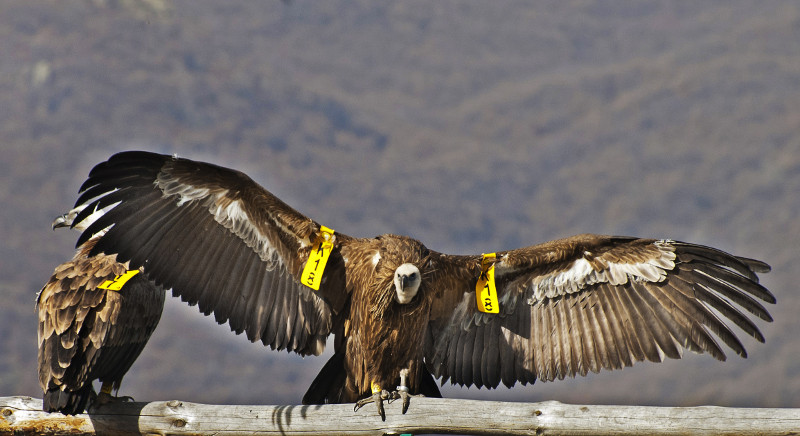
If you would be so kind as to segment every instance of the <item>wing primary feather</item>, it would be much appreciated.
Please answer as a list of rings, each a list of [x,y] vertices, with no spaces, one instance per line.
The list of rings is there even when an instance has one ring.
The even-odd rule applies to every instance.
[[[624,366],[620,358],[621,350],[624,350],[625,355],[629,355],[628,351],[624,343],[617,345],[618,340],[615,328],[612,328],[612,324],[616,325],[616,320],[613,313],[608,306],[609,304],[607,300],[608,296],[604,287],[599,286],[596,292],[591,293],[589,297],[593,309],[591,313],[596,326],[595,335],[599,355],[603,364],[603,368],[612,369],[619,369]]]
[[[724,324],[719,321],[716,316],[709,312],[702,303],[694,299],[693,293],[686,290],[668,281],[662,286],[663,294],[677,305],[685,310],[690,320],[685,326],[689,331],[691,341],[698,345],[703,352],[707,352],[717,359],[722,361],[726,360],[726,356],[715,340],[708,332],[705,326],[707,326],[719,336],[724,335],[723,341],[739,354],[744,352],[743,346]]]
[[[219,303],[215,307],[215,314],[219,313],[221,317],[227,319],[231,329],[238,334],[244,330],[245,317],[238,313],[234,312],[234,307],[238,305],[241,301],[245,300],[248,292],[253,292],[253,290],[244,286],[244,284],[247,280],[248,266],[247,258],[241,259],[234,254],[227,263],[225,271],[227,275],[230,279],[223,284],[224,294],[224,298],[220,298]]]
[[[510,332],[506,331],[503,335],[504,343],[500,348],[501,379],[504,385],[509,388],[513,387],[516,383],[515,370],[515,359],[513,345],[510,340],[509,336]]]
[[[110,253],[116,252],[120,254],[119,261],[126,261],[134,257],[137,253],[125,251],[118,251],[117,247],[126,245],[120,243],[136,237],[138,241],[143,241],[143,245],[153,240],[153,238],[160,234],[160,221],[164,219],[162,211],[169,208],[168,204],[153,199],[154,196],[152,192],[147,195],[143,195],[119,205],[96,220],[81,236],[90,235],[110,225],[114,225],[96,244],[91,253],[91,256],[101,252]]]
[[[764,262],[755,259],[737,256],[734,257],[738,260],[743,263],[752,271],[756,273],[767,273],[771,271],[770,265]]]
[[[541,349],[538,350],[541,357],[541,362],[542,366],[538,376],[541,380],[551,381],[555,379],[554,362],[556,358],[553,353],[554,349],[553,339],[554,329],[554,322],[552,310],[552,299],[547,299],[542,306],[542,310],[540,336]]]
[[[283,305],[284,309],[281,314],[281,321],[280,325],[283,326],[279,331],[282,338],[278,349],[281,350],[288,346],[293,335],[293,326],[292,311],[296,307],[297,297],[297,292],[290,292],[290,287],[286,280],[282,277],[283,294],[284,296]]]
[[[756,287],[760,287],[760,285],[751,282],[747,282],[740,277],[721,269],[715,269],[713,273],[707,272],[703,270],[695,270],[691,269],[687,271],[687,278],[683,278],[684,271],[679,272],[677,279],[684,281],[687,285],[692,283],[701,285],[730,299],[751,313],[766,321],[771,322],[772,318],[766,309],[757,301],[742,291],[746,291],[761,298],[766,298],[766,295],[760,295],[755,291],[749,288]]]
[[[280,285],[281,281],[281,275],[272,273],[268,273],[264,275],[265,285],[264,289],[270,290],[265,293],[266,301],[262,307],[269,308],[273,310],[268,310],[262,319],[263,329],[261,335],[261,340],[264,345],[274,344],[276,339],[277,331],[277,315],[274,308],[282,290]]]
[[[740,341],[724,322],[717,317],[706,305],[707,304],[716,309],[723,315],[731,315],[730,319],[751,335],[748,325],[749,319],[740,312],[728,304],[724,304],[724,300],[717,298],[702,285],[696,284],[677,278],[670,282],[673,289],[693,303],[696,308],[695,320],[706,326],[720,338],[727,345],[742,357],[746,357],[746,351]],[[716,350],[708,349],[710,353],[720,360],[724,360],[724,353],[716,354]],[[753,336],[758,340],[759,332]],[[719,308],[713,305],[720,302]],[[717,350],[716,342],[712,340]],[[728,308],[734,310],[729,313]]]
[[[656,340],[652,331],[648,328],[644,318],[646,314],[640,314],[635,302],[632,298],[633,294],[629,281],[628,286],[615,288],[616,293],[627,313],[631,322],[627,330],[628,336],[632,342],[637,342],[643,354],[644,359],[654,362],[659,362],[662,360],[656,344]]]
[[[714,280],[724,282],[735,288],[736,293],[750,299],[750,295],[768,303],[772,304],[776,303],[776,299],[772,293],[757,281],[750,280],[745,276],[724,268],[714,265],[703,265],[703,268],[697,268],[698,272]],[[746,304],[741,305],[746,306]]]
[[[135,189],[152,189],[152,182],[155,178],[155,172],[149,178],[147,174],[140,174],[127,169],[123,172],[99,177],[90,176],[84,183],[80,190],[80,194],[75,204],[75,207],[81,205],[99,201],[103,197],[126,190]],[[89,214],[95,208],[88,208],[77,216],[83,215],[84,217]],[[75,222],[81,222],[77,218]],[[108,202],[108,198],[104,201]]]
[[[601,299],[604,311],[609,321],[609,326],[612,330],[614,340],[620,361],[623,366],[632,366],[634,360],[643,360],[643,354],[638,346],[638,342],[633,342],[628,339],[628,330],[630,326],[630,321],[627,316],[627,312],[620,307],[620,303],[615,290],[612,286],[603,283],[600,287],[604,293],[604,298]]]
[[[456,356],[457,344],[460,330],[457,326],[452,326],[451,329],[450,340],[447,345],[448,345],[444,361],[447,363],[446,367],[447,375],[452,378],[452,383],[456,382],[455,378],[457,373],[456,372],[458,360]]]
[[[115,207],[107,211],[88,226],[79,237],[76,243],[76,248],[81,246],[97,233],[115,224],[114,216],[121,215],[120,206],[127,205],[128,201],[140,208],[146,206],[149,202],[149,195],[153,194],[153,189],[145,190],[138,188],[124,188],[108,194],[85,207],[73,220],[73,226],[84,221],[95,210],[99,210],[118,203]],[[105,244],[105,238],[101,238],[97,243],[90,254],[90,256],[102,251],[98,246]]]
[[[217,241],[214,245],[213,255],[209,256],[215,261],[210,267],[211,271],[209,278],[208,285],[204,287],[202,292],[199,297],[199,304],[201,309],[209,314],[213,311],[215,319],[220,325],[228,320],[228,314],[221,302],[222,301],[230,301],[232,297],[228,284],[230,278],[229,273],[231,260],[235,258],[240,241],[232,238],[224,238]]]
[[[256,341],[253,338],[258,329],[253,324],[249,312],[257,307],[252,305],[253,299],[257,297],[261,292],[259,277],[260,262],[252,258],[245,258],[240,261],[241,269],[240,276],[241,278],[237,286],[241,291],[239,297],[235,300],[230,309],[231,313],[231,325],[234,326],[234,319],[236,327],[234,330],[238,334],[246,331],[247,338],[252,342]]]
[[[276,305],[278,309],[277,311],[273,311],[270,319],[271,325],[271,329],[275,332],[274,337],[275,338],[271,345],[273,349],[282,349],[281,343],[282,344],[286,343],[287,333],[285,328],[282,327],[286,325],[286,318],[288,306],[288,299],[286,295],[286,286],[284,278],[280,276],[278,276],[276,291]]]
[[[267,271],[263,267],[259,261],[251,262],[251,271],[248,275],[248,282],[244,285],[253,290],[247,299],[243,303],[242,311],[247,313],[247,320],[245,327],[248,339],[253,342],[261,340],[268,311],[264,310],[268,307],[264,302],[267,295],[271,290],[266,289],[264,284],[266,280]]]
[[[286,324],[287,328],[286,331],[287,339],[284,348],[297,348],[295,342],[298,337],[298,330],[302,330],[302,318],[297,311],[300,307],[300,292],[288,292],[289,299],[288,306],[289,309],[286,314]],[[287,282],[287,287],[290,285]]]
[[[183,287],[172,286],[174,296],[180,296],[183,301],[187,302],[191,305],[196,305],[200,303],[201,297],[206,291],[207,287],[211,286],[212,277],[215,273],[214,267],[216,262],[212,249],[208,254],[202,257],[193,259],[190,270],[187,266],[177,265],[176,268],[181,270],[182,277],[187,278],[187,285]],[[202,243],[200,239],[197,239],[185,247],[188,253],[196,253],[201,251],[198,245]],[[207,315],[210,313],[208,307],[197,307],[200,311]]]
[[[575,315],[574,308],[580,306],[581,295],[574,294],[565,300],[565,305],[562,309],[565,318],[567,322],[567,335],[570,339],[570,363],[569,376],[573,377],[577,374],[586,375],[588,362],[589,357],[584,355],[584,341],[583,326],[580,318]]]
[[[471,377],[473,382],[477,388],[481,388],[483,386],[484,382],[482,358],[486,349],[484,348],[485,340],[484,333],[488,326],[488,323],[472,329],[475,331],[474,336],[474,342],[471,343],[471,348],[470,365],[472,372]]]
[[[758,283],[758,277],[743,260],[717,249],[700,245],[674,242],[679,262],[697,262],[705,264],[719,265],[737,272],[743,276],[754,282]]]
[[[667,322],[665,322],[663,308],[657,301],[651,298],[647,288],[650,284],[633,281],[630,286],[632,291],[629,295],[631,300],[642,318],[652,333],[658,347],[666,356],[673,359],[677,359],[681,357],[681,352],[676,345]]]
[[[614,361],[610,355],[608,340],[609,338],[613,343],[613,336],[606,336],[605,329],[607,329],[605,317],[598,301],[598,295],[593,293],[587,296],[585,303],[588,309],[582,314],[586,315],[585,320],[589,326],[591,333],[590,339],[594,347],[596,358],[596,364],[591,370],[596,373],[603,368],[611,368]],[[616,360],[618,367],[619,365],[618,356]]]
[[[646,287],[646,292],[641,292],[641,297],[647,301],[661,321],[678,343],[680,345],[694,352],[702,353],[703,349],[696,343],[692,340],[690,327],[694,321],[688,314],[693,311],[693,307],[682,307],[681,304],[685,304],[677,302],[667,296],[662,285],[658,284]]]
[[[571,317],[574,322],[571,334],[576,345],[580,350],[580,376],[586,376],[590,370],[595,373],[599,371],[598,358],[594,342],[595,331],[592,325],[588,319],[591,315],[591,310],[587,307],[587,297],[586,293],[575,296],[573,303],[569,308]]]
[[[751,336],[760,342],[765,342],[765,338],[756,325],[744,314],[726,300],[716,295],[713,291],[718,291],[718,289],[708,287],[701,283],[695,286],[694,291],[698,299],[712,307],[725,317],[730,320]]]
[[[487,325],[484,331],[484,342],[485,346],[482,357],[482,379],[485,385],[490,388],[496,388],[500,382],[501,365],[499,355],[499,342],[501,334],[499,330],[499,323],[494,322]]]
[[[569,322],[566,318],[566,313],[565,308],[568,303],[568,296],[564,296],[553,306],[553,310],[556,322],[554,324],[556,333],[555,338],[558,361],[557,370],[557,376],[559,380],[563,380],[567,375],[574,374],[572,371],[572,345],[571,338],[569,334]]]
[[[160,258],[159,262],[150,266],[148,274],[157,279],[158,282],[168,284],[174,291],[174,295],[180,295],[200,288],[204,282],[198,280],[196,268],[203,265],[204,259],[197,259],[197,253],[201,252],[197,246],[202,239],[197,236],[203,233],[201,217],[191,214],[186,214],[186,221],[180,224],[172,225],[169,232],[170,243],[167,248],[154,253],[153,257]],[[179,283],[183,283],[179,290],[175,288]]]
[[[473,352],[473,345],[476,339],[476,332],[477,328],[473,327],[462,333],[462,338],[459,342],[459,358],[461,362],[461,380],[466,386],[470,386],[474,384],[472,362]]]

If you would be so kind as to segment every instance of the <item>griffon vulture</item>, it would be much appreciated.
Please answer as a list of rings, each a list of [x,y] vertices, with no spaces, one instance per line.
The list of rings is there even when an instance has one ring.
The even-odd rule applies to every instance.
[[[241,172],[206,163],[145,152],[123,152],[96,166],[80,189],[78,224],[95,209],[104,211],[85,231],[78,244],[107,228],[89,254],[107,253],[144,270],[152,280],[193,304],[251,340],[304,355],[321,353],[330,333],[335,333],[335,353],[304,397],[304,403],[375,401],[382,416],[382,399],[402,396],[406,408],[409,394],[439,395],[431,376],[462,385],[493,388],[555,379],[630,366],[636,361],[680,358],[684,348],[725,360],[725,354],[712,333],[737,354],[746,356],[745,349],[726,323],[725,318],[761,342],[764,338],[746,312],[770,322],[771,316],[758,300],[775,303],[773,295],[759,283],[756,274],[770,270],[764,262],[734,256],[710,247],[674,241],[586,234],[489,255],[448,255],[431,250],[413,238],[388,234],[370,238],[357,238],[335,232],[294,210]]]
[[[91,253],[102,232],[79,245],[73,259],[58,266],[50,279],[40,292],[37,299],[39,348],[38,352],[39,380],[44,393],[43,410],[49,412],[59,411],[65,414],[81,414],[94,400],[101,404],[119,399],[112,396],[112,390],[118,391],[122,379],[140,353],[160,320],[166,293],[139,273],[139,269],[130,269],[128,262],[118,262],[115,254]],[[72,225],[79,208],[57,218],[53,224],[53,228]],[[97,396],[91,383],[98,378],[102,384],[101,393]],[[75,227],[82,229],[93,221],[91,216]]]

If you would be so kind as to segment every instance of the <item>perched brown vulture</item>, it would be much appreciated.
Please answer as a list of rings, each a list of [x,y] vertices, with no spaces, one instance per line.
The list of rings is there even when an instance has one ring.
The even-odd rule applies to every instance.
[[[755,272],[768,272],[769,265],[704,246],[674,241],[593,235],[582,235],[489,255],[449,255],[435,252],[412,238],[388,234],[370,238],[356,238],[327,229],[281,201],[241,172],[191,160],[145,152],[123,152],[96,166],[83,185],[76,206],[85,207],[76,224],[96,210],[102,211],[79,239],[81,245],[96,232],[106,230],[89,254],[114,253],[120,260],[142,268],[149,277],[222,323],[228,322],[232,330],[276,349],[286,349],[304,355],[321,353],[330,333],[335,333],[335,353],[305,395],[304,403],[375,401],[383,415],[381,403],[397,385],[406,407],[409,394],[439,395],[432,376],[461,385],[495,388],[501,383],[510,386],[630,366],[637,361],[681,357],[683,348],[724,360],[726,355],[711,333],[742,357],[747,353],[724,317],[761,342],[765,338],[743,310],[769,322],[771,317],[758,300],[775,303],[773,295],[759,284]],[[321,278],[317,291],[304,285]]]
[[[115,254],[91,253],[102,232],[79,245],[73,259],[58,266],[50,279],[40,292],[37,299],[39,348],[38,352],[39,380],[44,393],[43,411],[70,414],[80,414],[95,400],[101,403],[117,400],[111,394],[113,389],[118,391],[122,379],[142,350],[158,323],[163,309],[165,292],[151,282],[137,269],[131,270],[127,262],[118,262]],[[53,228],[71,225],[78,209],[55,219]],[[92,382],[98,379],[103,384],[99,396],[95,393]],[[93,218],[88,218],[81,224],[90,224]]]

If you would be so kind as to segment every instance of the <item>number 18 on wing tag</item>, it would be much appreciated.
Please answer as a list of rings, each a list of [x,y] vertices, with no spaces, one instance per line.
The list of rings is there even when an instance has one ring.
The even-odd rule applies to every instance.
[[[320,231],[313,246],[308,259],[301,275],[301,282],[305,285],[315,290],[319,290],[324,270],[333,248],[334,236],[334,231],[322,225]]]
[[[476,285],[476,293],[478,310],[487,313],[499,313],[499,304],[496,289],[494,273],[495,269],[494,262],[496,257],[495,253],[483,254],[481,265],[481,274]]]

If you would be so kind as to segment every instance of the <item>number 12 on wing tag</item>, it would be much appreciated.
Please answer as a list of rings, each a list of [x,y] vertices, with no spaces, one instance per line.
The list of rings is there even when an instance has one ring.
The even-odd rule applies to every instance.
[[[305,285],[315,290],[319,290],[324,270],[333,248],[334,231],[322,225],[320,231],[313,246],[308,259],[301,275],[301,282]]]
[[[481,263],[481,274],[476,285],[476,293],[478,310],[487,313],[499,313],[499,304],[496,291],[495,279],[494,275],[495,269],[494,262],[496,255],[494,252],[489,254],[484,254]]]

